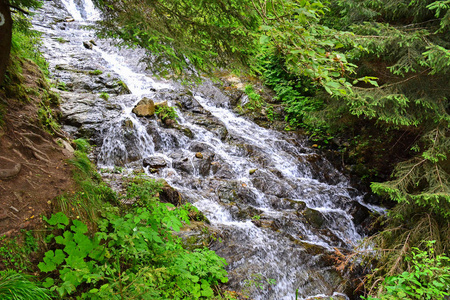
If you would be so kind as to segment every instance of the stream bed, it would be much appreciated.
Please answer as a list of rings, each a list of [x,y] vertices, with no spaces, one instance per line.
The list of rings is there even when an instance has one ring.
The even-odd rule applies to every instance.
[[[361,223],[369,217],[372,208],[362,202],[363,195],[350,185],[349,181],[315,150],[306,146],[305,138],[294,133],[279,132],[261,127],[233,111],[230,98],[209,80],[194,88],[188,88],[171,81],[158,80],[149,73],[141,62],[142,51],[115,48],[109,41],[98,40],[92,32],[84,28],[101,17],[89,0],[47,0],[33,19],[34,28],[43,33],[43,52],[49,64],[52,77],[60,83],[62,100],[61,109],[66,131],[74,137],[85,137],[96,145],[95,157],[99,169],[143,170],[151,177],[164,179],[181,194],[184,200],[193,204],[208,218],[217,237],[210,247],[227,260],[230,280],[228,289],[246,293],[254,299],[295,299],[296,289],[300,299],[323,298],[348,299],[348,285],[345,277],[337,272],[327,257],[336,249],[351,250],[362,238]],[[137,117],[131,110],[144,98],[175,107],[178,115],[177,123],[163,123],[155,117]],[[106,171],[105,177],[112,176]]]

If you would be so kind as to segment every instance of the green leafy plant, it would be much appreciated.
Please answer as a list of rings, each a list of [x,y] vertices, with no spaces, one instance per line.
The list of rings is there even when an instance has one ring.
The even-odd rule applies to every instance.
[[[263,104],[263,101],[260,95],[256,92],[255,91],[252,85],[246,85],[244,90],[246,94],[248,97],[249,101],[245,106],[250,109],[252,110],[261,108]]]
[[[102,92],[99,94],[100,98],[101,98],[105,100],[107,100],[111,97],[110,96],[109,94],[105,92]]]
[[[40,104],[40,107],[38,111],[38,117],[42,125],[46,131],[53,135],[55,132],[59,132],[61,127],[58,122],[51,108],[42,101]]]
[[[162,121],[165,121],[166,119],[175,120],[179,117],[178,116],[176,112],[174,107],[164,106],[158,106],[155,112]]]
[[[3,263],[4,267],[22,271],[33,270],[33,264],[29,258],[31,254],[36,253],[39,249],[38,245],[37,240],[31,231],[22,231],[19,237],[15,237],[10,239],[4,237],[0,237],[0,257],[2,258],[1,262]]]
[[[450,258],[443,254],[439,255],[435,255],[433,247],[434,241],[426,243],[428,250],[424,251],[414,247],[406,259],[411,265],[410,270],[404,272],[393,276],[386,277],[381,286],[382,291],[378,294],[377,298],[370,296],[365,299],[387,299],[444,299],[450,295]]]
[[[180,240],[172,235],[173,230],[178,231],[183,224],[189,222],[189,210],[182,207],[176,208],[170,204],[158,202],[157,195],[163,183],[137,176],[130,183],[125,197],[136,202],[130,211],[120,212],[119,208],[107,207],[102,208],[102,216],[98,221],[98,231],[93,233],[88,231],[87,225],[77,219],[71,219],[61,212],[44,219],[53,230],[46,240],[50,243],[54,240],[56,247],[46,252],[42,262],[38,265],[41,271],[50,274],[44,285],[57,292],[60,296],[77,295],[83,299],[127,298],[145,295],[151,299],[192,299],[209,298],[215,295],[212,287],[220,282],[226,282],[225,260],[219,257],[212,251],[205,249],[188,252],[182,248]]]

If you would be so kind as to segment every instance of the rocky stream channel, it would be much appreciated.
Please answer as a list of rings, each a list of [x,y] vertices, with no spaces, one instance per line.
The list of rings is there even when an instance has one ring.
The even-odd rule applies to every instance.
[[[295,299],[296,289],[300,299],[322,298],[348,299],[349,292],[345,277],[338,273],[326,257],[336,248],[345,250],[354,247],[362,237],[361,225],[373,209],[362,201],[363,195],[350,185],[349,181],[315,150],[305,146],[305,138],[294,133],[279,132],[263,128],[232,111],[236,102],[245,101],[245,97],[231,98],[207,80],[200,86],[189,89],[173,82],[159,81],[146,71],[144,65],[140,63],[141,51],[119,50],[106,41],[96,39],[93,33],[84,28],[101,17],[89,0],[47,0],[32,20],[35,28],[43,33],[43,52],[49,63],[52,76],[66,91],[59,91],[63,100],[61,107],[65,130],[75,137],[86,137],[96,146],[95,159],[100,170],[111,170],[102,173],[112,183],[120,176],[111,171],[122,167],[125,173],[143,169],[150,177],[162,178],[179,192],[183,200],[194,204],[210,221],[210,229],[217,238],[209,241],[212,249],[227,260],[230,279],[228,289],[245,292],[255,299]],[[144,97],[153,101],[147,101],[175,107],[178,115],[177,122],[162,122],[154,116],[140,118],[132,110]],[[192,226],[181,234],[194,242],[205,238],[206,232]]]

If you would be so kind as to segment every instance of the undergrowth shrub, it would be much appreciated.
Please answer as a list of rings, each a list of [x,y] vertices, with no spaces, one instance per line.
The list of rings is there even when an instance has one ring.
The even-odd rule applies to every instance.
[[[370,300],[423,299],[446,299],[450,294],[450,258],[444,254],[436,255],[433,248],[434,241],[427,242],[427,249],[426,251],[413,247],[411,253],[407,255],[405,259],[411,266],[408,270],[396,275],[386,277],[379,289],[378,298],[370,296],[365,299]]]
[[[163,121],[164,121],[167,119],[175,120],[178,116],[176,112],[174,107],[172,107],[161,105],[162,106],[158,106],[155,112],[158,117]]]
[[[128,188],[126,198],[138,200],[136,205],[129,209],[122,211],[117,207],[103,207],[98,224],[98,232],[89,233],[87,225],[60,212],[45,220],[53,229],[53,233],[48,236],[48,243],[54,247],[45,254],[44,260],[38,265],[41,271],[49,274],[44,285],[57,292],[62,297],[77,296],[81,299],[129,299],[135,297],[142,299],[202,299],[214,296],[213,287],[219,283],[228,281],[227,274],[223,267],[226,263],[224,259],[217,256],[213,251],[202,249],[190,252],[183,249],[179,238],[172,235],[172,231],[178,231],[184,223],[189,223],[188,208],[176,208],[171,204],[158,202],[156,195],[161,187],[161,182],[147,181],[139,177],[136,182],[132,182]]]

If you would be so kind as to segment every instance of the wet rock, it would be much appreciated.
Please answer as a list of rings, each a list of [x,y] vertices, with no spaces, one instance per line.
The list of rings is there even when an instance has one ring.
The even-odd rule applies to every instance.
[[[123,125],[125,128],[129,128],[130,129],[134,128],[134,124],[133,124],[132,120],[127,118],[127,119],[123,121]]]
[[[227,130],[225,125],[219,120],[213,116],[207,115],[195,115],[197,116],[193,116],[193,123],[200,126],[205,128],[214,133],[215,133],[220,140],[225,140],[228,135],[228,130]]]
[[[223,179],[231,179],[236,176],[234,174],[234,173],[229,165],[225,164],[219,164],[221,163],[217,164],[214,164],[212,169],[215,176],[215,177]]]
[[[261,191],[267,194],[274,195],[278,197],[289,197],[288,194],[289,187],[281,180],[280,180],[272,174],[263,172],[258,172],[253,175],[251,180],[254,186]]]
[[[270,202],[271,204],[274,209],[288,210],[287,209],[291,210],[302,211],[306,208],[306,203],[303,201],[298,201],[286,198],[271,197]]]
[[[155,156],[151,157],[149,157],[144,159],[143,161],[143,165],[144,167],[148,167],[152,169],[158,169],[163,168],[167,166],[167,163],[163,157]]]
[[[192,93],[192,92],[187,91],[189,92],[183,92],[177,95],[175,99],[178,100],[181,105],[181,108],[188,110],[195,113],[203,114],[207,114],[207,112],[201,105],[194,97]]]
[[[209,151],[206,151],[202,153],[201,152],[197,152],[195,156],[196,157],[193,162],[200,175],[204,176],[208,176],[210,173],[211,168],[211,164],[213,161],[215,154]]]
[[[141,117],[146,117],[153,116],[155,112],[155,105],[153,101],[153,100],[150,99],[145,97],[133,108],[132,112],[138,116]]]
[[[349,210],[349,213],[352,217],[355,224],[355,225],[359,225],[359,227],[364,228],[368,227],[372,222],[373,220],[371,211],[367,207],[362,205],[358,202],[357,201],[353,201]]]
[[[235,217],[241,220],[245,220],[252,219],[256,221],[260,221],[260,218],[255,217],[258,216],[260,216],[263,212],[263,211],[253,207],[250,206],[243,209],[240,209],[236,216]],[[259,227],[261,227],[261,224],[259,224]]]
[[[304,157],[310,166],[311,174],[313,178],[326,183],[334,185],[338,183],[343,180],[342,175],[335,169],[332,166],[325,158],[317,154],[311,154]],[[305,167],[300,165],[299,168],[301,169]]]
[[[220,168],[221,164],[219,162],[215,161],[213,162],[211,162],[211,167],[212,171],[214,174],[217,173]]]
[[[83,46],[87,49],[92,50],[93,48],[93,44],[88,41],[84,41],[83,44]]]
[[[165,182],[161,192],[159,194],[160,201],[164,203],[170,203],[174,205],[175,206],[179,206],[184,204],[185,202],[182,197],[180,193],[166,182]]]
[[[189,174],[193,174],[194,168],[192,163],[188,156],[182,152],[175,152],[173,153],[172,153],[171,157],[173,160],[172,164],[174,168],[180,170]]]
[[[195,221],[191,221],[189,225],[183,226],[180,231],[174,234],[182,239],[183,248],[192,251],[196,249],[202,249],[208,246],[215,237],[216,233],[210,228],[202,222]]]
[[[178,123],[175,120],[167,118],[167,120],[166,118],[163,122],[165,126],[170,128],[172,127],[176,127],[174,126]]]
[[[121,109],[119,105],[112,105],[103,99],[100,98],[96,95],[84,93],[77,93],[60,91],[61,96],[64,101],[62,102],[61,107],[62,118],[67,125],[71,125],[76,127],[80,127],[83,125],[104,123],[119,116],[121,112]]]
[[[259,204],[257,200],[258,198],[256,194],[243,183],[239,181],[234,180],[230,180],[221,184],[216,190],[216,193],[220,200],[225,203],[238,203],[246,205],[251,205],[258,206]]]
[[[311,225],[316,228],[321,228],[325,221],[325,219],[322,214],[318,211],[310,208],[307,208],[303,213],[303,215],[309,223]]]
[[[180,131],[187,137],[191,139],[195,138],[194,137],[194,133],[187,127],[180,125],[173,120],[167,119],[166,119],[165,123],[167,127],[172,127]],[[169,121],[169,125],[168,123]]]
[[[195,152],[205,152],[203,151],[211,150],[211,148],[208,144],[200,142],[195,142],[190,145],[189,150]]]
[[[253,175],[257,170],[258,169],[250,169],[249,171],[249,175]]]

